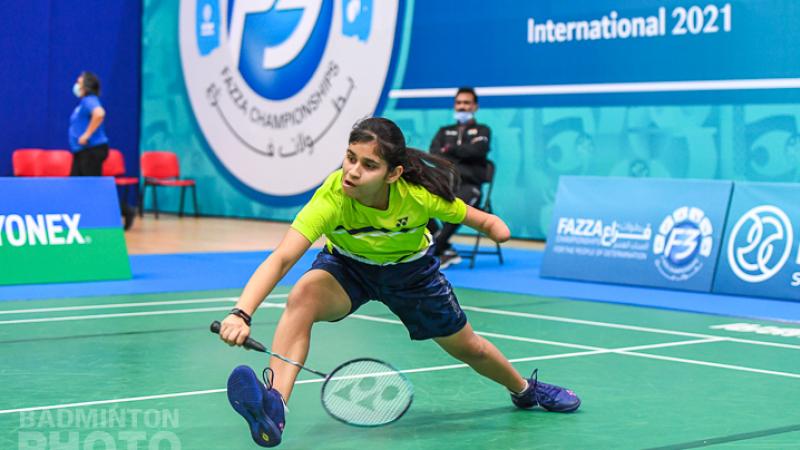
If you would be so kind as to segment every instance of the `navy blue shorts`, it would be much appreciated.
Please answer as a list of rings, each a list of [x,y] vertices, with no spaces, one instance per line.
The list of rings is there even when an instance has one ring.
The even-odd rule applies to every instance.
[[[412,340],[423,340],[432,338],[449,336],[461,330],[467,322],[466,316],[460,306],[450,283],[439,270],[439,260],[429,253],[419,259],[406,263],[382,266],[363,263],[326,248],[318,254],[310,270],[323,270],[331,274],[345,290],[351,300],[351,308],[348,315],[353,313],[361,306],[371,300],[381,301],[404,323]]]

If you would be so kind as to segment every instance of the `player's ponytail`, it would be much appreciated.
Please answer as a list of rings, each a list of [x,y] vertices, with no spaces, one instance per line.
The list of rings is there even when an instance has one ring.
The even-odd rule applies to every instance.
[[[356,124],[350,134],[349,143],[359,143],[376,142],[378,155],[387,162],[390,171],[398,166],[403,166],[402,178],[411,183],[421,185],[432,193],[450,201],[455,201],[454,190],[460,180],[456,173],[455,168],[448,160],[414,149],[406,147],[405,139],[401,131],[394,122],[384,118],[373,117],[362,120]]]

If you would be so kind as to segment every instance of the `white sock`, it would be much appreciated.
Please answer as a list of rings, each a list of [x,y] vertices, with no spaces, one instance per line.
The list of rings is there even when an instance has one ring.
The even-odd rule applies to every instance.
[[[523,389],[522,390],[518,392],[514,392],[510,390],[509,390],[512,394],[517,395],[521,394],[526,390],[528,389],[529,385],[527,380],[523,380],[525,381],[525,385]]]

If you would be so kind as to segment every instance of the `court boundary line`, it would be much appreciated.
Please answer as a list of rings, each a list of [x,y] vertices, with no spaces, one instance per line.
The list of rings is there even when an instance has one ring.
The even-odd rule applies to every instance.
[[[492,308],[485,308],[476,306],[460,305],[463,310],[468,311],[557,322],[569,323],[606,328],[611,328],[649,333],[701,338],[720,338],[725,341],[746,344],[800,350],[800,345],[780,342],[762,341],[712,334],[681,331],[597,321],[529,313]],[[69,316],[6,320],[0,322],[0,326],[28,323],[59,322],[63,321],[107,319],[112,318],[146,316],[162,314],[184,314],[219,311],[223,311],[229,308],[221,307],[136,312],[128,313],[104,314],[93,314],[82,316]],[[217,298],[187,300],[183,302],[209,303],[216,302],[232,302],[238,299],[234,297],[215,297]],[[156,306],[169,304],[182,300],[170,300],[162,302],[151,302],[129,303],[124,304],[133,306],[148,305]],[[108,304],[104,305],[85,305],[74,307],[67,306],[62,308],[81,308],[90,306],[96,309],[115,307],[119,304]],[[36,309],[14,310],[20,314],[38,312]],[[290,294],[273,294],[266,298],[286,298]],[[259,309],[272,305],[285,305],[285,303],[265,303],[260,304]],[[381,319],[387,321],[391,319]]]
[[[725,341],[726,337],[718,336],[710,336],[699,339],[684,341],[667,342],[615,348],[607,348],[545,340],[480,331],[476,330],[476,334],[502,339],[582,349],[585,351],[528,357],[516,358],[508,360],[513,363],[555,359],[559,359],[606,354],[616,354],[719,368],[755,373],[781,376],[800,379],[800,374],[766,370],[749,367],[672,357],[638,352],[643,350],[718,342]],[[153,399],[168,398],[224,392],[224,388],[207,390],[133,397],[127,398],[71,403],[55,405],[0,410],[0,415],[16,413],[114,403],[119,403]],[[458,363],[449,365],[401,370],[402,373],[412,373],[429,372],[470,367],[466,364]],[[375,322],[402,325],[402,321],[360,314],[354,314],[348,317]],[[284,309],[285,303],[263,303],[261,307]],[[304,384],[324,381],[321,379],[301,380],[295,384]],[[210,308],[198,308],[205,311]],[[190,311],[201,312],[196,309]]]
[[[593,321],[556,316],[552,316],[504,310],[500,309],[487,308],[461,305],[463,310],[470,311],[501,315],[512,316],[542,320],[577,324],[609,328],[623,329],[627,330],[679,336],[703,338],[720,337],[727,341],[757,345],[769,346],[800,350],[800,345],[776,342],[745,339],[733,337],[702,333],[684,332],[664,329],[621,324],[606,322]]]
[[[85,310],[149,306],[207,303],[230,302],[237,301],[239,297],[225,296],[227,297],[215,297],[164,301],[146,302],[112,303],[87,305],[67,306],[63,307],[22,309],[16,310],[0,310],[0,315],[7,314],[22,314],[42,312],[50,312],[80,310]],[[289,294],[270,294],[266,299],[277,298],[287,298]]]
[[[461,305],[462,310],[468,311],[525,318],[609,328],[622,329],[632,331],[688,337],[705,338],[721,338],[726,341],[748,344],[800,350],[800,345],[794,344],[738,338],[729,336],[701,333],[688,332],[607,322],[595,321],[498,309]],[[127,313],[53,317],[29,319],[19,319],[0,321],[0,326],[16,324],[80,320],[89,320],[110,318],[129,317],[163,314],[180,314],[184,313],[220,311],[227,309],[227,307],[217,307],[215,308],[206,308]],[[187,303],[194,302],[233,302],[239,298],[233,297],[218,297],[209,299],[199,299],[183,300]],[[90,306],[96,309],[101,309],[124,304],[105,304],[101,305],[86,305],[78,306],[81,308]],[[24,310],[13,310],[13,312],[21,314],[39,312],[33,308]],[[289,294],[272,294],[266,299],[281,298],[286,298]],[[144,302],[152,305],[161,304],[166,305],[179,300],[160,302]],[[272,304],[279,304],[265,302],[259,307],[267,307]],[[125,303],[135,308],[136,303]],[[0,311],[0,315],[12,313]],[[78,308],[76,307],[62,307],[66,308]]]
[[[615,354],[674,362],[762,374],[773,375],[800,379],[800,374],[768,370],[742,366],[644,353],[639,353],[638,350],[717,342],[732,341],[754,344],[773,344],[760,341],[743,340],[724,336],[706,335],[698,333],[689,333],[658,329],[559,317],[467,306],[464,309],[480,312],[547,320],[551,320],[640,331],[701,338],[696,340],[671,342],[613,349],[563,342],[537,339],[476,330],[476,334],[501,339],[581,349],[586,351],[566,354],[545,355],[528,358],[517,358],[509,361],[519,362],[562,358],[567,357],[588,356],[598,354]],[[219,307],[158,311],[146,311],[130,313],[91,315],[87,316],[74,316],[34,319],[23,319],[19,321],[6,321],[1,323],[26,323],[124,317],[164,314],[194,313],[227,310],[226,306]],[[402,321],[360,314],[353,314],[348,317],[376,322],[402,325]],[[264,302],[259,308],[285,308],[286,304]],[[22,409],[2,410],[0,414],[26,411],[31,409],[21,408]],[[446,369],[469,367],[465,364],[442,366]],[[410,373],[434,370],[433,369],[411,369]],[[218,301],[230,301],[231,297],[225,297]],[[287,296],[289,294],[278,294],[270,297]],[[157,398],[161,397],[146,396],[141,399]],[[181,393],[165,395],[181,396]],[[107,399],[106,403],[115,402]],[[75,406],[86,406],[82,403]]]
[[[800,424],[760,430],[742,433],[733,434],[726,436],[702,439],[693,441],[657,447],[652,447],[645,450],[680,450],[705,447],[734,442],[736,442],[794,432],[800,431]]]
[[[220,307],[215,307],[188,309],[147,311],[126,313],[100,314],[81,316],[69,316],[10,320],[4,321],[0,321],[0,325],[8,325],[30,323],[41,323],[86,320],[95,320],[112,318],[135,317],[158,315],[162,315],[185,314],[220,311],[227,311],[231,308],[224,305]]]
[[[571,348],[581,348],[589,350],[591,354],[602,354],[609,353],[675,362],[687,364],[726,369],[737,371],[779,376],[800,379],[800,374],[789,372],[775,371],[744,366],[683,358],[643,353],[626,348],[612,351],[602,347],[597,347],[580,344],[575,344],[556,341],[548,341],[531,338],[500,334],[475,330],[475,334],[492,337],[499,339],[520,341]],[[727,341],[727,337],[717,337],[709,336],[692,341],[676,341],[685,343],[681,345],[721,342]],[[354,314],[348,317],[379,322],[398,324],[402,325],[402,322],[389,319]],[[674,346],[669,342],[665,343],[648,345],[647,347],[657,348]],[[660,347],[651,347],[656,345]],[[509,360],[513,362],[519,361]]]
[[[7,325],[29,323],[38,323],[83,320],[92,320],[112,318],[148,316],[163,314],[167,315],[172,314],[182,314],[221,311],[229,310],[229,306],[218,306],[220,307],[196,308],[191,308],[172,310],[158,310],[124,313],[97,314],[77,316],[64,316],[24,319],[17,319],[0,321],[0,325]],[[130,307],[135,307],[141,305],[163,305],[186,304],[231,302],[236,301],[239,297],[216,297],[218,298],[202,299],[178,300],[158,302],[126,303],[122,304],[85,305],[72,307],[52,308],[43,308],[51,312],[55,310],[61,311],[73,310],[73,308],[88,309],[98,309]],[[289,294],[275,294],[266,298],[286,298]],[[36,310],[16,310],[10,313],[19,313],[36,312]]]
[[[225,388],[213,389],[141,396],[112,399],[39,406],[0,410],[0,415],[58,409],[63,409],[106,404],[121,403],[159,399],[203,395],[226,392]],[[602,353],[608,353],[636,349],[656,348],[671,344],[676,345],[692,345],[698,341],[684,341],[683,342],[663,343],[626,347],[586,351],[518,358],[509,360],[513,362],[525,362],[554,359],[562,359],[592,355]],[[467,364],[459,363],[445,365],[399,370],[402,373],[426,373],[464,368],[469,368]],[[294,384],[311,384],[324,382],[323,378],[299,380]]]
[[[226,301],[235,301],[239,297],[218,297],[216,298],[194,299],[163,301],[149,302],[117,303],[94,305],[83,305],[73,306],[32,309],[8,310],[0,310],[0,315],[15,314],[22,314],[44,312],[75,311],[80,310],[110,309],[117,308],[155,306],[208,303],[216,303]],[[283,294],[285,298],[289,294]]]
[[[585,350],[596,352],[610,353],[608,348],[589,345],[539,339],[491,332],[474,330],[476,334],[483,336],[506,340],[524,342]],[[402,325],[402,321],[359,314],[353,314],[347,317],[352,317],[356,319],[393,324]],[[724,339],[706,338],[690,341],[678,341],[656,344],[649,344],[648,347],[656,346],[662,346],[666,347],[675,342],[690,343],[700,343],[717,342]]]
[[[643,353],[638,352],[642,350],[726,341],[728,337],[708,335],[700,339],[614,348],[606,348],[508,335],[490,332],[476,331],[476,334],[502,339],[582,349],[585,351],[509,359],[511,363],[590,356],[601,354],[616,354],[719,368],[763,374],[776,375],[795,378],[800,378],[800,374],[782,372],[732,365]],[[224,388],[206,390],[133,397],[54,405],[0,410],[0,415],[27,412],[104,404],[129,402],[165,398],[169,398],[225,392]],[[466,364],[459,363],[441,366],[401,370],[404,373],[418,373],[470,367]],[[348,317],[376,322],[402,325],[402,321],[360,314],[353,314]],[[263,303],[260,307],[285,309],[285,303]],[[221,309],[216,307],[190,309],[177,311],[203,312]],[[299,380],[295,384],[320,383],[322,379]],[[164,311],[130,313],[139,316],[154,313],[164,313]],[[119,316],[117,314],[89,315],[106,318]]]

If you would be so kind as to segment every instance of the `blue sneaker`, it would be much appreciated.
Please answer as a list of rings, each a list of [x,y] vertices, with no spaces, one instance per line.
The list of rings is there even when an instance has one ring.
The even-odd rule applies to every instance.
[[[265,447],[273,447],[280,444],[283,430],[285,426],[285,414],[283,401],[279,392],[272,388],[271,380],[267,380],[267,372],[271,372],[270,368],[265,369],[262,375],[264,383],[259,381],[255,373],[250,367],[242,365],[234,369],[228,379],[227,392],[229,401],[234,410],[246,419],[250,428],[252,439],[259,445]]]
[[[572,412],[578,409],[581,403],[577,395],[572,391],[562,387],[541,382],[538,381],[538,369],[535,369],[528,380],[528,388],[521,393],[517,394],[512,393],[511,396],[514,405],[523,409],[530,409],[538,405],[547,410],[553,412]]]

